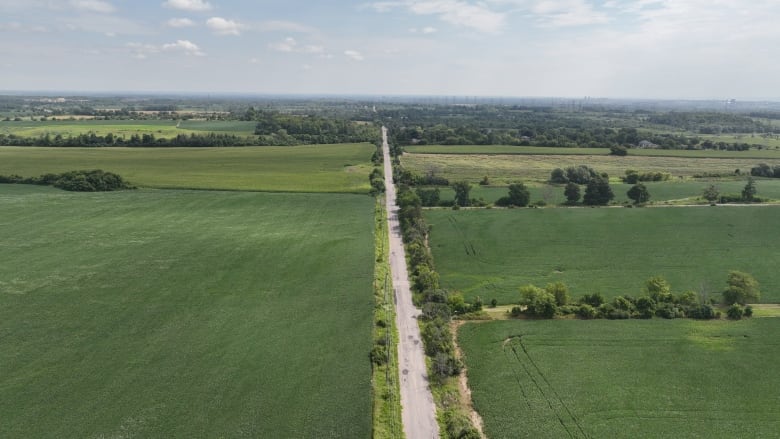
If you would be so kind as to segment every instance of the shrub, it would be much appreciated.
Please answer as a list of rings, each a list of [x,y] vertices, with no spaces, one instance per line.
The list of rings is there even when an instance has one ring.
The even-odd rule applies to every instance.
[[[746,305],[744,309],[744,317],[745,317],[749,318],[753,316],[753,307],[749,305]]]
[[[372,363],[379,366],[387,363],[388,361],[387,348],[379,345],[375,345],[372,349],[370,353],[370,359]]]
[[[727,317],[732,320],[741,320],[744,314],[744,308],[740,305],[736,303],[735,303],[728,308],[727,313]]]
[[[688,312],[688,316],[695,319],[704,320],[710,320],[716,318],[717,315],[714,308],[708,304],[704,304],[689,308]]]
[[[728,276],[727,283],[727,287],[723,294],[724,304],[729,305],[737,303],[743,305],[750,301],[757,302],[760,298],[759,284],[750,274],[738,271],[731,271]]]
[[[593,319],[597,317],[597,312],[595,308],[588,304],[584,303],[579,306],[576,312],[578,316],[584,319]]]

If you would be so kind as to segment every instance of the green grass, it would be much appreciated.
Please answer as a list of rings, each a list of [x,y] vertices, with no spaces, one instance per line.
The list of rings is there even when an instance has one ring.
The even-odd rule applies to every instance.
[[[704,322],[688,320],[664,321],[507,321],[464,325],[459,332],[459,340],[464,352],[474,404],[484,421],[486,435],[491,438],[585,438],[690,437],[715,438],[754,437],[776,437],[780,424],[780,413],[777,409],[777,396],[780,392],[780,379],[775,372],[780,356],[776,335],[780,332],[780,318],[766,318],[735,322],[722,321]]]
[[[610,148],[575,148],[520,146],[501,145],[419,145],[415,146],[405,146],[404,150],[410,153],[468,155],[587,155],[606,156],[610,154]],[[780,149],[774,149],[774,143],[772,143],[773,149],[738,151],[692,150],[633,149],[629,149],[629,156],[660,157],[713,158],[746,159],[780,159]],[[728,141],[734,143],[734,139],[713,138],[713,141]],[[780,147],[780,141],[760,139],[764,141],[778,142],[776,146]]]
[[[182,134],[210,132],[225,134],[233,134],[239,136],[253,136],[256,123],[239,121],[206,121],[190,120],[186,121],[166,120],[67,120],[34,121],[26,120],[24,121],[0,121],[0,134],[13,134],[25,137],[37,137],[48,134],[52,136],[61,135],[65,137],[89,133],[104,136],[109,133],[119,136],[129,137],[135,134],[153,134],[159,138],[170,138]]]
[[[373,255],[373,199],[367,196],[150,190],[96,194],[65,193],[51,188],[0,185],[0,240],[3,244],[0,272],[0,438],[125,437],[280,437],[368,437],[371,433],[371,375],[368,353],[371,347]]]
[[[354,192],[367,193],[369,188],[370,156],[376,148],[369,144],[326,145],[286,147],[205,148],[56,148],[0,147],[0,174],[18,174],[26,177],[82,169],[101,169],[119,174],[133,184],[144,187],[274,191],[333,192]]]
[[[720,297],[729,270],[740,270],[753,274],[762,285],[762,302],[780,303],[780,273],[777,269],[775,250],[780,244],[780,234],[775,232],[780,216],[780,206],[738,207],[704,207],[636,208],[590,208],[441,210],[427,210],[424,215],[432,228],[430,244],[443,287],[462,291],[468,299],[480,295],[486,303],[495,298],[502,304],[516,303],[519,299],[518,287],[531,283],[540,286],[560,280],[569,285],[575,298],[587,293],[600,292],[609,297],[640,294],[646,279],[659,274],[670,282],[674,291],[699,291],[703,283],[712,297]]]
[[[543,182],[548,180],[553,169],[581,165],[589,165],[599,172],[607,172],[614,180],[625,175],[626,170],[632,169],[642,172],[659,172],[670,173],[673,178],[689,178],[702,173],[716,173],[731,176],[737,168],[746,173],[759,163],[764,162],[774,165],[780,165],[780,154],[773,160],[762,158],[707,158],[634,156],[620,157],[604,155],[484,155],[432,154],[404,154],[401,159],[403,166],[411,171],[422,175],[432,172],[451,181],[464,180],[477,183],[486,175],[493,184],[506,184],[516,181],[528,181]]]
[[[673,181],[664,182],[652,182],[644,183],[648,189],[653,203],[680,200],[688,202],[694,202],[696,198],[701,196],[703,190],[711,184],[715,185],[719,190],[721,194],[732,194],[739,195],[746,184],[746,180],[708,180],[694,181],[689,180],[679,181]],[[528,186],[532,203],[541,200],[551,205],[565,203],[564,186],[557,185],[529,184]],[[473,185],[469,197],[492,203],[508,194],[507,187]],[[780,179],[757,179],[756,183],[759,196],[775,200],[780,198]],[[614,203],[633,202],[626,195],[632,184],[612,183],[612,189],[615,196]],[[454,191],[448,187],[441,187],[440,191],[442,200],[454,200]],[[581,187],[584,194],[585,187]]]

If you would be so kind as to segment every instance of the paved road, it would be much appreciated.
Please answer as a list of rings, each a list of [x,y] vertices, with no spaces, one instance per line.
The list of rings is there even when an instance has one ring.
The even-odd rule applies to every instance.
[[[392,178],[392,166],[387,139],[387,128],[382,128],[387,209],[390,241],[390,264],[395,295],[397,328],[399,332],[398,357],[403,426],[407,439],[431,439],[439,437],[439,430],[435,414],[436,409],[429,386],[423,348],[417,318],[421,311],[413,305],[398,215],[398,207],[395,202],[396,193]]]

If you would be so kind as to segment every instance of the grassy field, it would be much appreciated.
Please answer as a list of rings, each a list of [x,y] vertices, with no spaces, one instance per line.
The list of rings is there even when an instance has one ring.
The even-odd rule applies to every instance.
[[[370,157],[376,147],[368,144],[326,145],[286,147],[205,148],[58,148],[0,147],[0,174],[18,174],[26,177],[82,169],[101,169],[117,173],[137,186],[163,188],[225,189],[271,191],[344,192],[367,193],[369,188]]]
[[[641,172],[662,172],[669,173],[675,178],[685,178],[704,173],[733,174],[736,168],[746,173],[759,163],[764,162],[774,165],[780,165],[780,157],[774,160],[761,159],[662,157],[631,156],[621,157],[601,155],[477,155],[440,154],[404,154],[401,159],[403,167],[420,174],[434,173],[450,180],[466,180],[476,183],[487,175],[494,184],[506,184],[515,181],[533,181],[540,182],[548,180],[553,169],[587,164],[599,172],[607,172],[613,180],[625,175],[625,171],[631,169]]]
[[[611,151],[607,148],[569,148],[501,145],[419,145],[403,147],[407,152],[417,154],[442,154],[469,155],[473,154],[484,155],[584,155],[607,156]],[[733,159],[762,159],[775,160],[780,159],[780,149],[772,149],[759,150],[753,149],[746,151],[681,150],[643,149],[629,149],[629,156],[658,157],[716,158]],[[713,139],[719,141],[724,139]]]
[[[688,320],[662,321],[508,321],[464,325],[459,332],[459,340],[464,352],[474,404],[484,421],[486,435],[491,438],[614,438],[667,437],[730,438],[739,437],[776,437],[780,424],[777,397],[780,392],[780,379],[775,372],[780,356],[776,334],[780,331],[780,318],[765,318],[736,322],[721,321],[705,322]]]
[[[720,297],[729,270],[742,270],[753,274],[762,285],[762,302],[780,303],[780,273],[777,269],[776,249],[780,244],[780,234],[775,232],[780,216],[780,206],[746,207],[705,207],[635,208],[588,208],[461,210],[431,210],[424,213],[432,228],[430,244],[443,287],[462,291],[468,299],[479,295],[487,302],[494,298],[503,304],[516,303],[519,298],[518,288],[529,283],[543,286],[549,282],[562,281],[569,285],[575,298],[587,293],[600,292],[607,297],[640,294],[646,280],[655,275],[664,276],[671,284],[674,291],[699,291],[703,283],[712,297]]]
[[[703,190],[711,184],[715,185],[722,194],[740,194],[746,183],[746,180],[726,180],[696,181],[687,180],[683,181],[653,182],[645,183],[651,196],[651,202],[665,202],[679,200],[691,202],[702,194]],[[541,200],[549,204],[561,204],[565,202],[564,187],[559,185],[528,184],[532,203]],[[481,199],[491,203],[508,194],[507,187],[473,185],[470,194],[470,198]],[[775,200],[780,199],[780,179],[757,179],[756,184],[759,196]],[[632,184],[612,183],[612,189],[615,196],[614,203],[633,202],[626,195]],[[440,191],[442,200],[454,200],[454,191],[448,187],[441,187]]]
[[[0,438],[127,437],[280,437],[369,437],[371,433],[371,374],[368,356],[372,343],[373,199],[365,196],[148,190],[97,194],[79,194],[32,186],[0,185],[0,240],[3,244],[0,271]]]
[[[64,120],[34,121],[27,120],[23,121],[0,121],[0,134],[13,134],[25,137],[37,137],[48,134],[52,136],[60,135],[64,136],[91,133],[103,136],[109,133],[119,136],[129,137],[135,134],[153,134],[159,138],[168,138],[183,134],[210,132],[243,136],[249,136],[254,135],[256,122],[228,121],[206,121],[190,120],[186,121],[166,120]]]

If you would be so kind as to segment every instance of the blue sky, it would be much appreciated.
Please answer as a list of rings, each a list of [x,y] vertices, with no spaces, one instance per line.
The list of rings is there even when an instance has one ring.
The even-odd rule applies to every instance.
[[[246,93],[391,94],[519,96],[780,99],[780,3],[776,0],[469,0],[331,1],[267,0],[0,0],[0,90],[29,90]]]

